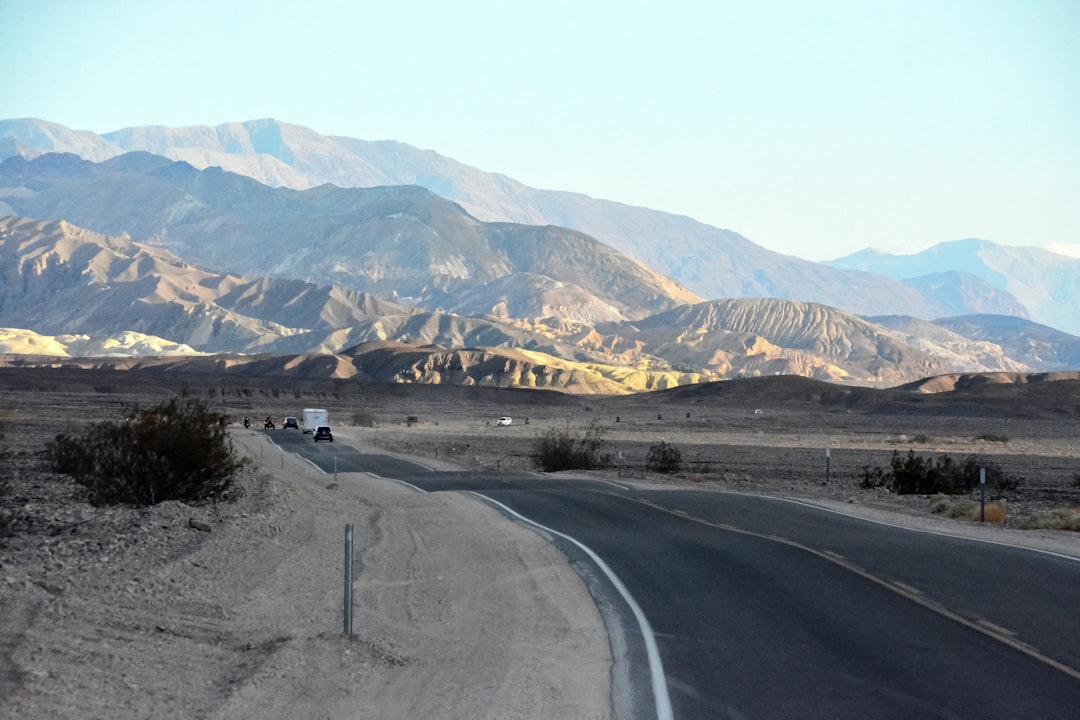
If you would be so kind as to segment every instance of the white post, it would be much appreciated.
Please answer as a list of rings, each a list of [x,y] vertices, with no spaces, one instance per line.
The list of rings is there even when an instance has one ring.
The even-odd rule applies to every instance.
[[[344,557],[344,635],[350,638],[353,634],[353,607],[352,596],[353,574],[353,525],[351,523],[345,525]]]

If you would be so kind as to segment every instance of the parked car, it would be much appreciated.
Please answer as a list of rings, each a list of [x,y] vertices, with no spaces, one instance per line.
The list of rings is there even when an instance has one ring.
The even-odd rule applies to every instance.
[[[299,429],[299,423],[297,418],[292,416],[287,416],[284,421],[283,429],[287,429],[291,428],[295,429]]]
[[[512,424],[512,418],[508,416],[499,417],[496,424],[498,426],[508,426]]]
[[[316,443],[322,440],[333,442],[333,435],[330,427],[326,426],[319,426],[314,430],[313,438]]]

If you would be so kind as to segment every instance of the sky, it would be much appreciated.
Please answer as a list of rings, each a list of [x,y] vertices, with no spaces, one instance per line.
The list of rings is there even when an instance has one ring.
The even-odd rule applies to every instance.
[[[364,0],[284,2],[269,0],[0,0],[0,119],[32,117],[99,133],[143,125],[188,126],[272,118],[332,135],[403,142],[539,188],[571,191],[688,216],[738,233],[770,250],[818,261],[836,258],[866,248],[908,254],[941,242],[977,237],[1004,245],[1037,246],[1080,257],[1080,3],[1075,0],[788,0],[666,2]]]

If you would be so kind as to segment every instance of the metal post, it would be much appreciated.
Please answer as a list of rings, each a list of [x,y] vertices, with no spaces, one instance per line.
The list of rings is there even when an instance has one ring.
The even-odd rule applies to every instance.
[[[353,571],[353,525],[350,523],[345,525],[344,556],[344,634],[348,637],[353,636],[353,604],[352,599]]]
[[[830,482],[831,467],[830,448],[825,448],[826,470],[826,482]]]
[[[337,480],[337,457],[335,454],[334,461],[334,470],[333,479],[336,484]]]
[[[986,479],[985,472],[985,468],[980,468],[980,522],[985,522],[985,485]]]

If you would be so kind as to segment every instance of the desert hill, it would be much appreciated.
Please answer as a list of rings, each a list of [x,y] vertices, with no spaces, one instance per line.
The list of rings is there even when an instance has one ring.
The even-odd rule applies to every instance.
[[[811,412],[843,413],[852,415],[927,416],[986,418],[1007,424],[1010,420],[1031,419],[1054,421],[1080,419],[1080,372],[1057,373],[980,373],[934,377],[893,388],[847,387],[798,376],[747,378],[660,390],[647,396],[624,396],[605,400],[605,406],[616,412],[621,408],[640,407],[642,400],[664,406],[685,405],[692,416],[720,408],[739,411],[753,417]]]

